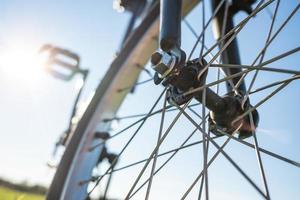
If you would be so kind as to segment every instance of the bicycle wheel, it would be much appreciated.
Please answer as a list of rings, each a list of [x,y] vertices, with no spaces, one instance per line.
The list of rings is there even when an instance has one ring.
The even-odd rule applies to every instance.
[[[259,136],[253,131],[254,121],[250,117],[252,137],[247,140],[242,140],[216,126],[220,134],[216,136],[211,135],[207,116],[205,94],[199,107],[200,111],[195,112],[193,107],[198,108],[199,103],[193,99],[193,105],[188,103],[181,107],[167,105],[166,96],[161,109],[154,111],[155,107],[165,94],[164,90],[150,111],[143,114],[124,117],[116,117],[121,105],[131,88],[136,82],[142,70],[141,66],[145,66],[150,56],[157,48],[158,23],[159,5],[155,4],[148,14],[128,40],[125,46],[113,63],[96,91],[92,100],[75,129],[67,146],[48,193],[47,199],[87,199],[88,186],[94,188],[103,180],[106,175],[144,163],[142,168],[117,179],[123,183],[130,182],[126,188],[114,190],[123,195],[115,195],[119,198],[135,198],[139,199],[151,197],[155,199],[182,199],[189,198],[194,199],[209,196],[213,199],[222,198],[209,187],[216,175],[223,170],[219,166],[211,169],[210,165],[222,154],[227,161],[231,164],[252,187],[258,193],[253,196],[268,199],[277,197],[276,186],[272,186],[268,180],[271,176],[266,173],[264,162],[269,158],[262,159],[262,153],[289,164],[298,170],[300,166],[298,162],[262,148],[258,143],[258,137],[266,144],[269,139],[265,136]],[[273,63],[290,66],[295,65],[300,48],[297,42],[281,38],[287,45],[283,47],[281,41],[275,44],[272,52],[268,54],[270,47],[288,25],[293,28],[289,29],[295,34],[295,18],[299,19],[299,4],[293,3],[287,15],[280,14],[280,8],[286,11],[285,5],[281,5],[279,0],[261,1],[254,6],[253,11],[248,10],[248,16],[236,15],[237,25],[231,31],[224,28],[227,21],[214,20],[219,26],[218,42],[209,49],[205,47],[210,41],[208,28],[213,20],[223,9],[222,18],[227,19],[226,15],[244,8],[236,7],[234,0],[231,6],[229,1],[213,1],[213,15],[205,21],[206,6],[200,7],[183,21],[191,32],[196,35],[196,45],[183,44],[183,49],[192,49],[190,55],[197,51],[207,60],[210,71],[205,85],[186,92],[190,95],[214,86],[219,93],[225,92],[224,86],[219,84],[223,82],[230,84],[233,91],[241,85],[241,80],[245,79],[249,86],[242,98],[243,102],[249,97],[253,105],[239,114],[239,118],[246,116],[251,116],[252,111],[270,100],[277,93],[300,77],[296,68],[289,69],[265,67]],[[159,113],[163,115],[155,120],[158,125],[159,134],[152,141],[152,148],[140,147],[137,141],[138,151],[144,150],[146,154],[139,154],[139,159],[148,154],[146,159],[124,160],[124,164],[116,169],[109,167],[105,172],[94,177],[93,170],[97,165],[100,154],[104,147],[104,141],[94,135],[98,132],[108,132],[114,119],[120,119],[140,117],[138,121],[125,124],[123,129],[113,132],[105,143],[113,147],[121,143],[109,144],[113,138],[117,139],[124,132],[135,125],[140,124],[129,138],[122,138],[125,142],[118,155],[119,159],[128,146],[133,140],[142,141],[136,138],[137,133],[145,130],[145,123],[152,117]],[[190,170],[183,170],[186,174],[188,184],[181,187],[171,187],[167,190],[165,181],[170,178],[163,177],[155,182],[159,186],[154,187],[153,178],[177,154],[181,150],[201,143],[203,147],[196,153],[180,153],[187,157],[203,155],[203,160],[196,163],[191,161],[185,163],[194,163]],[[255,60],[250,64],[242,65],[234,61],[238,57],[231,54],[232,43],[237,36],[241,41],[249,40],[250,32],[245,29],[248,25],[252,30],[261,18],[270,17],[268,25],[260,28],[260,32],[266,35],[264,39],[260,39],[255,46],[259,53],[248,51],[249,43],[240,46],[242,60]],[[161,145],[166,143],[165,139],[175,126],[181,125],[190,125],[192,133],[186,140],[183,136],[173,138],[173,144]],[[258,175],[251,169],[253,165],[238,164],[233,157],[238,156],[237,151],[250,160],[256,155],[258,166]],[[200,11],[202,11],[202,32],[197,34],[187,20]],[[198,1],[184,1],[184,15],[197,5]],[[267,109],[261,107],[260,118],[262,124],[269,117]],[[199,132],[202,140],[191,143],[187,143],[189,139],[195,139],[194,132]],[[229,69],[245,69],[232,75],[227,74]],[[228,145],[230,139],[238,143],[231,143],[231,148],[225,152],[224,147]],[[255,150],[251,154],[244,149],[244,145]],[[291,91],[287,93],[293,97],[288,100],[295,104],[295,98]],[[226,75],[220,79],[220,69],[224,69]],[[263,179],[261,185],[257,184],[259,173]],[[247,193],[242,186],[237,186],[238,191]],[[214,70],[218,75],[218,81],[211,75]],[[158,159],[170,153],[174,153],[166,159]],[[158,91],[157,87],[152,86],[148,91]],[[179,111],[176,116],[168,113],[172,111]],[[167,128],[162,128],[166,121],[170,122]],[[277,18],[281,18],[281,23],[275,24]],[[176,160],[181,166],[186,162]],[[177,175],[175,169],[170,168],[173,174]],[[299,178],[299,171],[292,173]],[[164,195],[158,187],[164,187]],[[187,33],[183,32],[183,42]],[[287,123],[291,123],[286,119],[280,119]],[[294,190],[288,195],[296,195]],[[140,99],[144,96],[133,95]],[[247,161],[239,157],[239,161]],[[267,74],[268,78],[260,77]],[[167,151],[159,154],[162,149]],[[294,111],[300,111],[298,106]],[[271,16],[262,13],[271,13]],[[212,175],[211,171],[218,172]],[[222,49],[217,49],[218,44]],[[277,103],[278,107],[283,105]],[[176,182],[176,179],[169,182]],[[277,74],[269,77],[273,73]],[[234,132],[238,131],[239,126]],[[173,146],[176,142],[177,147]],[[277,50],[288,49],[284,51]],[[186,117],[182,119],[181,115]],[[116,186],[111,188],[120,188]]]

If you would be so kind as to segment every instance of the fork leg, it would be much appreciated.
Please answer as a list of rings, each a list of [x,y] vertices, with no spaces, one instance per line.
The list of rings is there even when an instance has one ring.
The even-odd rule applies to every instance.
[[[228,33],[234,26],[233,18],[234,14],[229,7],[227,15],[227,17],[225,16],[226,8],[226,1],[216,15],[214,19],[214,33],[217,38],[215,39],[220,39],[222,36],[223,26],[226,26],[224,27],[225,29],[224,34]],[[222,60],[224,64],[241,64],[239,51],[237,39],[234,39],[227,48],[225,49],[221,55]],[[226,75],[228,76],[241,72],[241,69],[237,68],[229,68],[227,69],[223,69]],[[222,0],[212,0],[212,6],[213,12]],[[239,91],[244,92],[246,91],[246,89],[244,81],[243,81],[238,88]],[[239,81],[240,77],[241,76],[234,78],[233,77],[232,81],[234,85]],[[228,92],[232,91],[232,86],[228,83],[226,83]],[[224,40],[223,44],[224,44],[228,41],[230,37],[229,37]],[[221,43],[220,47],[221,49],[223,45]]]
[[[161,8],[160,6],[161,11],[160,20],[161,24],[160,25],[160,47],[163,51],[168,52],[172,49],[176,48],[180,49],[181,41],[181,15],[182,1],[180,0],[161,0],[160,2]]]

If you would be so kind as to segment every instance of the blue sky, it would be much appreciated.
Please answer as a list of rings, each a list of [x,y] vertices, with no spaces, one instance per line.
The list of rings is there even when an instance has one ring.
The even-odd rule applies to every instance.
[[[26,180],[33,183],[49,184],[54,171],[46,167],[46,163],[50,160],[54,144],[62,131],[66,130],[73,101],[77,92],[76,85],[79,77],[75,77],[72,81],[65,83],[53,78],[41,70],[30,66],[24,66],[18,65],[18,58],[13,58],[11,62],[16,64],[11,66],[0,61],[0,122],[0,149],[0,176],[17,181]],[[10,49],[20,48],[26,51],[37,49],[44,43],[49,43],[68,48],[80,54],[83,68],[89,68],[91,72],[82,98],[86,100],[104,75],[119,46],[129,15],[115,12],[112,8],[112,1],[72,1],[68,0],[52,1],[29,0],[25,2],[18,0],[1,0],[0,5],[0,56]],[[261,124],[258,132],[261,146],[295,160],[300,161],[299,155],[300,151],[299,145],[298,122],[300,110],[299,99],[299,82],[294,82],[285,90],[276,95],[273,101],[265,104],[259,110],[261,114]],[[210,180],[211,190],[217,190],[213,199],[224,199],[228,198],[246,199],[245,194],[251,199],[258,198],[255,193],[245,181],[238,185],[228,183],[228,180],[239,181],[240,175],[221,157],[212,167],[210,173]],[[263,155],[270,184],[270,189],[274,199],[281,199],[282,194],[288,195],[286,199],[294,199],[299,196],[300,174],[299,169]],[[269,16],[264,13],[255,17],[240,34],[239,41],[241,52],[247,52],[242,55],[242,63],[251,64],[264,42],[270,20]],[[177,191],[181,191],[180,187],[186,180],[189,184],[203,162],[194,158],[201,158],[201,147],[183,153],[174,161],[179,169],[170,167],[170,173],[161,174],[161,181],[155,183],[165,188],[164,181],[171,176],[176,184],[168,187]],[[158,96],[161,87],[148,84],[137,88],[136,94],[130,95],[121,108],[119,116],[147,112],[154,100],[148,97]],[[298,27],[300,16],[298,12],[285,31],[274,41],[266,55],[266,60],[293,48],[298,47],[300,43],[298,39],[300,32]],[[239,164],[260,183],[259,174],[254,151],[233,143],[226,149]],[[182,118],[181,122],[177,125],[163,148],[165,150],[179,143],[188,135],[187,130],[194,130],[186,119]],[[157,130],[152,135],[148,132],[157,126],[158,131],[159,115],[145,124],[144,131],[149,133],[139,137],[135,140],[138,149],[149,143],[155,144]],[[299,62],[300,57],[298,53],[287,59],[276,62],[271,66],[299,70]],[[271,81],[281,80],[287,76],[270,74],[265,72],[258,76],[258,82],[254,88],[267,84]],[[282,3],[275,28],[276,30],[297,2]],[[195,40],[193,36],[183,24],[183,50],[189,49]],[[201,7],[197,7],[188,18],[191,24],[201,31],[201,19],[198,14]],[[138,157],[142,158],[146,155],[139,152],[133,146],[128,149],[128,159],[123,159],[124,163],[132,161]],[[111,150],[116,152],[120,149],[121,139],[108,143]],[[254,95],[252,101],[256,102],[273,90],[269,90],[258,95]],[[133,171],[123,174],[120,183],[113,184],[125,184]],[[213,45],[213,37],[206,37],[207,46]],[[124,127],[132,120],[120,122],[118,129]],[[236,19],[238,21],[245,17],[245,14],[239,14]],[[147,79],[147,74],[142,74],[140,80]],[[211,73],[209,80],[215,78],[215,73]],[[211,35],[211,28],[206,33]],[[170,121],[173,114],[168,114]],[[170,194],[163,194],[171,198]]]
[[[66,83],[57,80],[42,71],[37,73],[32,71],[30,66],[19,66],[15,69],[10,69],[6,66],[1,65],[1,84],[0,89],[3,96],[1,100],[1,122],[1,137],[6,138],[1,141],[1,154],[1,158],[5,159],[0,170],[1,175],[18,180],[27,179],[34,182],[49,182],[45,165],[50,156],[54,143],[59,135],[67,126],[72,104],[77,91],[75,87],[76,80]],[[29,1],[25,3],[21,1],[0,1],[1,13],[0,26],[4,31],[0,33],[1,52],[12,46],[21,44],[24,49],[37,49],[45,43],[55,44],[78,52],[82,58],[82,66],[91,69],[87,92],[83,95],[87,97],[94,88],[104,74],[118,47],[120,39],[120,34],[125,26],[127,16],[113,11],[111,2],[94,1],[89,3],[65,1]],[[107,19],[113,19],[114,23],[107,23]],[[29,68],[27,72],[23,69]]]

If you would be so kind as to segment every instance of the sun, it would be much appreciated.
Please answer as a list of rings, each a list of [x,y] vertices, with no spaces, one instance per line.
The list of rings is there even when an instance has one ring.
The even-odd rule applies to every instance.
[[[0,68],[1,74],[10,79],[15,81],[30,82],[32,83],[37,81],[43,72],[43,68],[45,60],[38,52],[39,46],[29,42],[28,43],[22,42],[12,42],[0,47]]]

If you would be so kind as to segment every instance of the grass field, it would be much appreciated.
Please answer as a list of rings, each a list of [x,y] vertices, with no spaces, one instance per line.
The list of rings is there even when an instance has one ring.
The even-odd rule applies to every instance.
[[[33,194],[22,192],[17,191],[9,189],[4,187],[0,187],[0,200],[43,200],[45,196]]]

